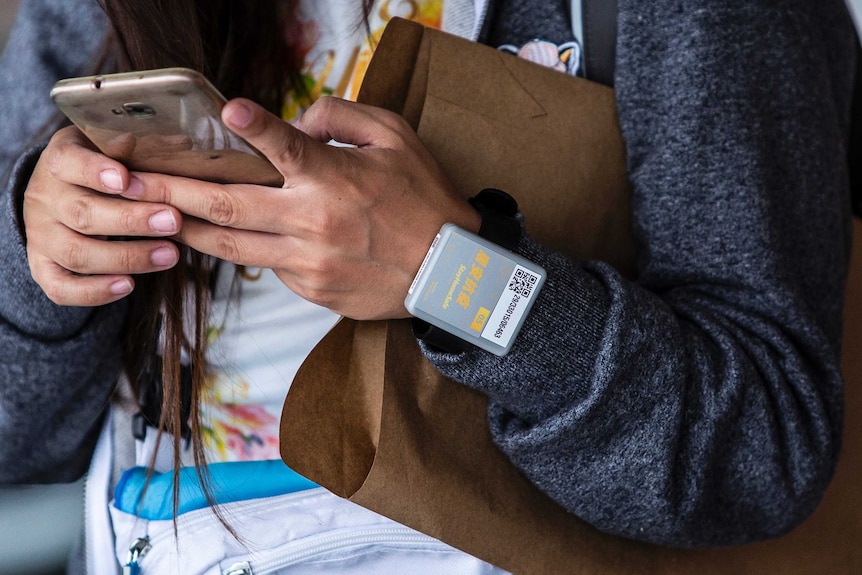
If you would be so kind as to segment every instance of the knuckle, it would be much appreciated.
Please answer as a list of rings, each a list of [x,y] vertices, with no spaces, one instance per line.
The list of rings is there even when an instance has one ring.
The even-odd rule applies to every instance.
[[[146,186],[153,195],[152,201],[169,204],[172,204],[172,196],[171,189],[166,180],[160,177],[149,178]]]
[[[58,179],[61,172],[62,158],[62,154],[58,148],[60,144],[53,145],[49,144],[43,152],[40,159],[44,160],[44,164],[48,172],[53,178]]]
[[[87,201],[83,199],[77,199],[70,203],[68,210],[70,225],[76,230],[83,233],[87,233],[93,229],[93,215],[91,207]]]
[[[301,297],[317,305],[328,308],[334,304],[334,298],[332,292],[319,285],[306,285],[301,289]]]
[[[404,117],[387,110],[380,110],[380,122],[391,131],[399,133],[407,132],[408,131],[413,131],[409,124]]]
[[[57,305],[63,305],[65,302],[58,290],[52,285],[42,286],[43,291],[48,299],[52,302]]]
[[[328,95],[323,95],[316,100],[308,109],[305,113],[310,113],[312,119],[316,119],[319,116],[324,116],[332,112],[332,111],[337,104],[337,99]]]
[[[80,272],[85,271],[88,262],[88,258],[86,252],[80,242],[73,241],[65,244],[61,250],[59,256],[59,263],[65,268],[71,271]]]
[[[67,290],[64,282],[52,281],[47,281],[49,282],[39,283],[39,284],[46,296],[49,300],[58,305],[63,305],[68,303]]]
[[[318,106],[317,113],[323,115],[328,115],[333,113],[344,104],[344,100],[334,96],[328,95],[321,98],[317,101]]]
[[[130,247],[122,249],[115,255],[117,259],[116,263],[118,271],[127,272],[136,271],[140,266],[137,265],[139,260],[138,253]]]
[[[79,291],[78,296],[82,305],[90,307],[97,306],[105,302],[100,292],[95,289],[88,287]]]
[[[238,240],[233,235],[226,233],[221,233],[216,239],[216,250],[222,259],[233,262],[238,262],[241,258],[242,248]]]
[[[137,225],[141,218],[133,210],[123,209],[117,216],[117,223],[120,235],[132,234],[138,231],[138,225]]]
[[[334,275],[340,267],[338,262],[331,258],[319,257],[321,258],[313,258],[305,262],[303,268],[302,277],[304,278],[306,289],[318,299],[326,297],[326,294],[331,294],[333,285],[335,284]]]
[[[281,142],[278,148],[278,161],[283,164],[294,163],[302,163],[307,152],[304,138],[298,133],[286,131],[281,135]]]
[[[74,131],[68,127],[55,133],[50,139],[48,144],[42,154],[40,160],[44,159],[46,167],[51,176],[59,180],[68,179],[68,167],[70,164],[71,155],[75,149],[74,141],[71,135]]]
[[[224,227],[233,227],[239,220],[241,211],[237,203],[227,194],[223,192],[219,192],[213,196],[207,207],[207,219],[211,222]]]
[[[320,241],[325,242],[330,238],[338,224],[337,218],[328,210],[322,209],[308,215],[306,224],[310,233]]]
[[[338,274],[342,268],[344,263],[340,258],[333,256],[319,258],[317,265],[317,273],[321,285],[326,286],[330,286],[334,284]]]

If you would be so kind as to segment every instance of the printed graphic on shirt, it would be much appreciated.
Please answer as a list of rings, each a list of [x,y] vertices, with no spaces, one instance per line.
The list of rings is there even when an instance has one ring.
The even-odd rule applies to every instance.
[[[355,100],[375,46],[389,20],[395,16],[417,22],[427,27],[440,28],[442,16],[442,0],[384,0],[373,4],[366,26],[364,21],[361,4],[355,0],[320,0],[315,2],[304,2],[301,7],[298,20],[288,32],[288,38],[296,39],[293,45],[305,62],[302,72],[304,92],[295,90],[288,93],[282,115],[287,120],[298,118],[302,111],[322,95],[330,95],[351,100]]]
[[[581,68],[582,52],[580,46],[575,40],[558,45],[544,40],[535,39],[525,44],[519,48],[510,44],[502,45],[497,49],[518,56],[532,62],[575,76],[579,75]]]
[[[209,414],[203,426],[204,439],[211,461],[250,461],[279,458],[279,438],[278,434],[279,417],[270,411],[266,405],[245,405],[231,401],[223,401],[216,392],[211,400]],[[242,381],[236,386],[240,389],[248,389],[248,382]]]

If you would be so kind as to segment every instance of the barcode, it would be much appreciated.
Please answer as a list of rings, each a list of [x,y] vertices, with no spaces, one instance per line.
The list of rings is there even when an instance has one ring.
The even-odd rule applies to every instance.
[[[522,268],[517,268],[508,285],[508,289],[524,297],[529,298],[538,280],[539,277]]]

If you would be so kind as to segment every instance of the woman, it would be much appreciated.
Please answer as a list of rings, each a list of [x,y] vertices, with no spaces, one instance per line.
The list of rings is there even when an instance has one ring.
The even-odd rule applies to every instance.
[[[751,3],[724,6],[620,1],[615,85],[635,202],[635,230],[640,243],[639,278],[631,283],[600,263],[566,261],[522,235],[516,251],[547,268],[550,276],[511,354],[501,359],[477,350],[452,355],[425,345],[425,354],[443,372],[491,397],[491,428],[500,448],[538,485],[570,510],[608,532],[666,544],[688,546],[735,544],[781,534],[800,522],[817,504],[834,467],[841,427],[841,381],[838,368],[841,298],[848,246],[844,141],[849,115],[853,33],[843,4],[794,2],[773,8]],[[99,415],[119,369],[124,297],[136,291],[133,274],[165,270],[181,259],[170,238],[222,260],[265,270],[293,293],[339,314],[360,319],[406,316],[402,298],[435,232],[448,220],[475,231],[480,219],[468,204],[455,199],[433,161],[406,127],[387,114],[333,99],[322,99],[292,127],[245,99],[225,107],[226,123],[269,157],[285,177],[289,192],[258,187],[231,188],[151,174],[129,174],[121,165],[90,151],[73,129],[57,133],[37,163],[35,152],[20,161],[11,184],[4,257],[12,279],[4,280],[2,345],[14,362],[3,368],[2,406],[19,406],[2,419],[4,481],[72,478],[81,472],[94,442]],[[545,1],[525,6],[500,1],[484,14],[482,39],[494,45],[521,44],[539,36],[560,45],[571,41],[565,5]],[[85,230],[70,214],[74,205],[89,205],[102,227]],[[30,271],[42,289],[61,305],[90,305],[87,309],[53,308],[27,278]],[[44,426],[54,413],[74,413],[67,425]],[[51,366],[50,398],[35,383]],[[132,243],[102,242],[99,236],[148,237]],[[354,149],[326,147],[329,138],[359,146]],[[29,267],[22,261],[21,232],[26,232]],[[58,358],[62,348],[73,358],[85,351],[86,362]],[[66,244],[87,257],[70,262]],[[22,230],[17,210],[26,187]],[[57,365],[65,365],[69,380],[56,378]],[[222,317],[216,292],[212,317]],[[33,444],[45,446],[44,453],[27,453]]]

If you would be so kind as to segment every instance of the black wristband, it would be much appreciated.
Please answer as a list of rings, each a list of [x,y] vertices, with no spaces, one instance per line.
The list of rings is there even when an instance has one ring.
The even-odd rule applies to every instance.
[[[515,250],[521,235],[521,226],[516,218],[518,207],[516,200],[506,193],[500,190],[492,188],[485,188],[474,197],[469,199],[470,204],[480,213],[482,219],[478,235],[511,251]]]
[[[478,235],[511,251],[515,250],[521,235],[521,226],[516,218],[518,207],[516,200],[506,193],[500,190],[492,188],[486,188],[467,201],[481,214],[481,222]],[[450,353],[459,353],[476,346],[423,320],[413,317],[412,326],[415,337],[438,349]]]

